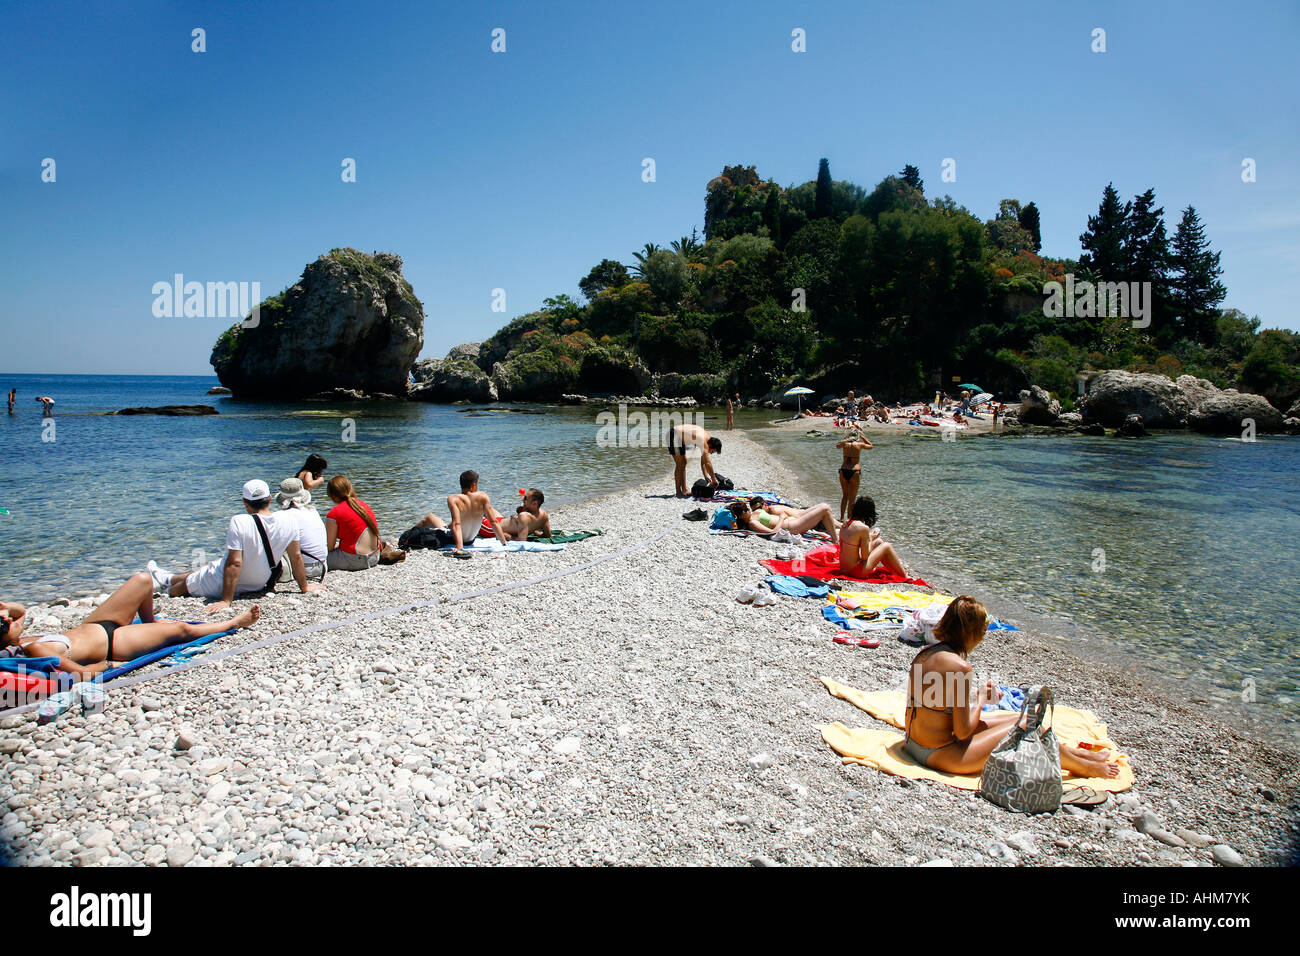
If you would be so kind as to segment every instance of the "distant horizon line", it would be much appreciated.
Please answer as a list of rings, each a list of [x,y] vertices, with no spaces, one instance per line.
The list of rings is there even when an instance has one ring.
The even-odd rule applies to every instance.
[[[218,377],[215,372],[205,373],[122,373],[114,372],[110,373],[102,372],[16,372],[2,371],[0,377],[15,376],[37,377],[46,376],[111,377],[201,377],[214,378]]]

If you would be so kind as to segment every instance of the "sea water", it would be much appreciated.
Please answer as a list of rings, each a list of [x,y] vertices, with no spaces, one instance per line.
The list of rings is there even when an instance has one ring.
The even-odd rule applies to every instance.
[[[985,601],[999,616],[1024,617],[1048,637],[1059,637],[1122,665],[1185,685],[1191,699],[1241,714],[1265,731],[1281,721],[1282,737],[1300,741],[1300,626],[1295,611],[1296,582],[1300,577],[1300,439],[1262,436],[1254,442],[1184,433],[1165,433],[1139,440],[1080,436],[1014,437],[964,436],[948,443],[936,436],[872,430],[873,450],[862,452],[861,493],[875,498],[883,532],[924,577],[928,573]],[[793,467],[810,493],[839,509],[837,436],[794,428],[757,427],[747,432]]]

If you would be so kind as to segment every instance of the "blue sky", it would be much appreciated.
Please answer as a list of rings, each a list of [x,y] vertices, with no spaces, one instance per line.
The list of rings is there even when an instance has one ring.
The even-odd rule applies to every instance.
[[[292,284],[308,261],[336,246],[397,251],[427,314],[425,356],[441,356],[454,343],[480,339],[553,293],[577,294],[577,281],[603,256],[629,261],[646,240],[664,244],[702,224],[704,187],[727,163],[749,164],[784,185],[807,181],[826,155],[834,176],[870,187],[908,162],[920,167],[930,197],[947,193],[984,219],[1008,196],[1040,205],[1045,253],[1077,257],[1079,235],[1110,180],[1126,198],[1153,185],[1172,229],[1183,206],[1195,204],[1223,261],[1230,305],[1260,316],[1266,327],[1296,328],[1300,257],[1300,93],[1295,64],[1300,4],[958,2],[781,4],[753,0],[729,4],[378,4],[6,3],[0,10],[0,284],[1,371],[15,372],[210,373],[209,349],[227,320],[153,317],[152,285],[180,273],[196,281],[259,281],[266,296]],[[1242,158],[1257,160],[1257,182],[1241,182]],[[507,315],[490,311],[496,287],[507,290]],[[343,158],[357,160],[357,182],[340,181]],[[792,29],[806,30],[807,53],[791,52]],[[940,182],[940,163],[955,158],[957,181]],[[506,29],[506,53],[489,50],[495,27]],[[206,53],[190,51],[194,27],[206,30]],[[40,181],[45,157],[56,159],[57,182]],[[1089,49],[1097,26],[1106,30],[1107,53]],[[657,182],[641,182],[644,157],[656,161]]]

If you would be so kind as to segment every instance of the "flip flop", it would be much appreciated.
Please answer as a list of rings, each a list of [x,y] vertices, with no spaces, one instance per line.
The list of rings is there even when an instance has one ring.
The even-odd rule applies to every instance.
[[[1068,805],[1086,807],[1094,807],[1105,803],[1109,797],[1109,793],[1105,791],[1098,791],[1088,786],[1080,786],[1064,791],[1061,801],[1061,805]]]
[[[838,635],[833,638],[834,643],[874,649],[880,647],[880,640],[875,637],[856,638],[846,635]]]

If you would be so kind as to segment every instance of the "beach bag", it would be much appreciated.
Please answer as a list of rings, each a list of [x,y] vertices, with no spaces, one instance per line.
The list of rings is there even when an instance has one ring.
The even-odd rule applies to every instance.
[[[717,481],[717,489],[720,490],[730,491],[734,490],[734,484],[732,480],[720,474],[715,473],[715,477]]]
[[[920,609],[908,612],[904,616],[903,627],[899,636],[900,641],[915,646],[937,643],[934,631],[947,609],[947,605],[934,604]]]
[[[716,489],[706,478],[701,478],[696,480],[692,486],[691,495],[694,498],[707,500],[712,498]]]
[[[1049,707],[1055,714],[1052,689],[1036,684],[1027,690],[1021,716],[1007,736],[994,749],[987,759],[981,775],[979,792],[988,800],[1008,810],[1026,813],[1052,812],[1060,808],[1063,789],[1059,750],[1057,740],[1051,726],[1043,728],[1043,721]]]
[[[283,570],[278,559],[274,557],[265,528],[257,514],[253,516],[271,570],[265,586],[268,590],[273,589],[281,579]]]
[[[737,524],[734,513],[724,506],[714,510],[710,524],[710,528],[720,530],[734,530],[737,526]]]

